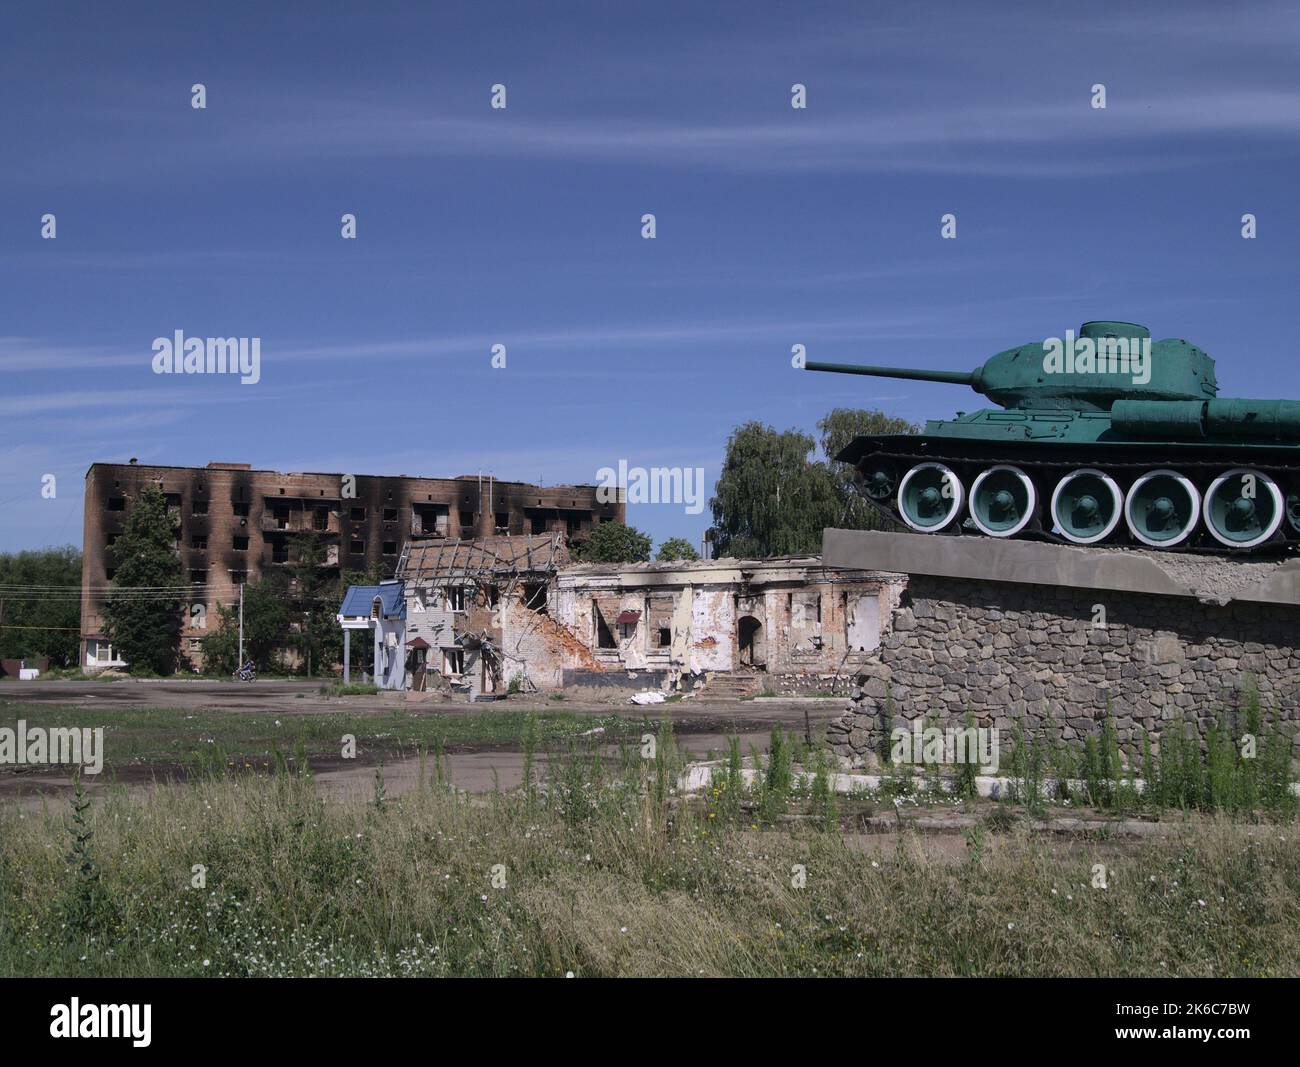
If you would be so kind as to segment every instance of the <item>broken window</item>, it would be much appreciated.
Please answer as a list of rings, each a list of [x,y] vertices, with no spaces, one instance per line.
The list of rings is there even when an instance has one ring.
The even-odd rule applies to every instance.
[[[449,509],[446,505],[436,504],[412,504],[411,532],[417,535],[446,537],[449,523]]]
[[[674,598],[672,594],[650,595],[647,602],[648,616],[647,620],[652,648],[667,648],[671,646],[671,623],[674,606]]]
[[[124,497],[110,497],[107,502],[107,510],[112,511],[121,511],[125,510],[126,502]]]
[[[509,532],[509,517],[508,513],[497,512],[495,516],[495,531],[499,534],[504,534]]]
[[[350,510],[350,519],[353,521],[364,521],[366,517],[366,508],[363,506],[353,506]]]
[[[444,673],[448,675],[464,675],[464,649],[444,649]]]
[[[530,530],[533,535],[541,534],[546,532],[546,518],[535,514],[530,517]]]
[[[191,538],[191,548],[197,550],[206,550],[207,546],[207,538],[204,536],[195,536]]]
[[[280,541],[275,541],[272,547],[272,563],[283,563],[289,561],[289,553],[287,543]]]
[[[237,551],[247,551],[249,544],[249,538],[246,536],[233,536],[232,541],[233,549]]]
[[[206,515],[208,512],[208,502],[205,500],[193,500],[191,506],[191,511],[192,515]]]
[[[466,600],[464,587],[458,586],[448,586],[446,593],[447,610],[452,611],[464,611]]]
[[[382,517],[384,522],[395,522],[398,516],[398,512],[396,508],[388,508],[384,508]]]
[[[245,502],[236,502],[231,504],[234,515],[242,517],[247,517],[249,514],[249,504]]]
[[[322,532],[328,530],[329,511],[327,508],[319,507],[313,510],[313,530]]]
[[[355,555],[363,555],[365,552],[365,544],[364,540],[356,539],[351,539],[349,543],[349,552]]]
[[[234,585],[242,585],[247,583],[248,570],[229,570],[230,582]]]
[[[190,578],[191,584],[198,585],[206,584],[207,577],[207,573],[206,569],[192,569],[190,572]]]
[[[540,614],[547,614],[547,587],[545,582],[523,582],[522,599],[524,606]]]
[[[487,587],[487,602],[489,607],[495,607],[499,604],[500,596],[500,588],[497,584],[492,584]]]
[[[788,605],[791,626],[796,630],[809,629],[816,629],[822,619],[820,593],[801,591],[789,594]]]
[[[385,555],[397,555],[397,542],[393,541],[384,541],[382,544],[382,553]]]

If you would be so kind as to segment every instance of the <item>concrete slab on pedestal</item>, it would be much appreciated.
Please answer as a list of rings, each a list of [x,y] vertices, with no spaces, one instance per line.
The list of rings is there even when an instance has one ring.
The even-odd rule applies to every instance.
[[[823,534],[823,563],[831,567],[897,572],[990,581],[1184,597],[1222,604],[1234,601],[1300,605],[1300,557],[1264,560],[1189,553],[1146,551],[1124,548],[1090,548],[1024,540],[958,535],[935,535],[828,529]]]

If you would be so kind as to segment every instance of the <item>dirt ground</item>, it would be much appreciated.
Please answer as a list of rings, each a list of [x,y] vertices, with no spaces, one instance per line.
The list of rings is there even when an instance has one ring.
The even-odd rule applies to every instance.
[[[214,710],[234,715],[253,714],[281,717],[319,714],[386,715],[398,708],[417,715],[486,715],[497,709],[514,713],[569,714],[599,718],[615,713],[656,719],[669,714],[680,748],[699,759],[726,751],[729,738],[738,736],[744,752],[752,744],[764,750],[774,724],[801,735],[807,730],[816,739],[830,720],[842,714],[843,701],[786,702],[691,699],[641,708],[631,704],[566,695],[562,702],[531,694],[485,703],[454,702],[396,693],[335,697],[321,695],[319,682],[267,680],[245,683],[198,680],[126,680],[109,682],[83,681],[0,682],[0,702],[85,707],[99,713],[132,706]],[[451,750],[446,757],[450,779],[457,788],[476,793],[517,788],[523,781],[523,751],[485,744]],[[62,796],[70,789],[69,773],[61,767],[42,772],[0,768],[0,803],[13,798],[30,810]],[[375,765],[372,761],[312,758],[312,769],[319,786],[332,797],[372,796],[375,783]],[[181,775],[179,766],[125,766],[85,782],[92,797],[112,782],[134,790]],[[384,764],[385,793],[392,798],[418,786],[419,759],[409,758]],[[544,756],[535,757],[539,772],[544,769]]]

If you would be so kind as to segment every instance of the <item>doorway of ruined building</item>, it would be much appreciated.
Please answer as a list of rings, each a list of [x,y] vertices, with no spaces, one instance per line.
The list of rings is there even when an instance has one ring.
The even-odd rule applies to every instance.
[[[737,625],[737,637],[738,657],[740,666],[755,669],[765,668],[765,641],[762,623],[752,615],[740,616]]]
[[[412,678],[411,687],[413,692],[426,692],[427,654],[427,646],[411,648],[409,655],[410,661],[408,665]]]

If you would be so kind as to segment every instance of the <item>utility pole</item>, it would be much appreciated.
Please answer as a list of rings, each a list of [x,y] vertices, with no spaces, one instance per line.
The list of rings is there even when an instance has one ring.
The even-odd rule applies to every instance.
[[[239,642],[238,665],[241,669],[244,665],[243,646],[243,619],[244,597],[244,584],[241,583],[239,589]]]

